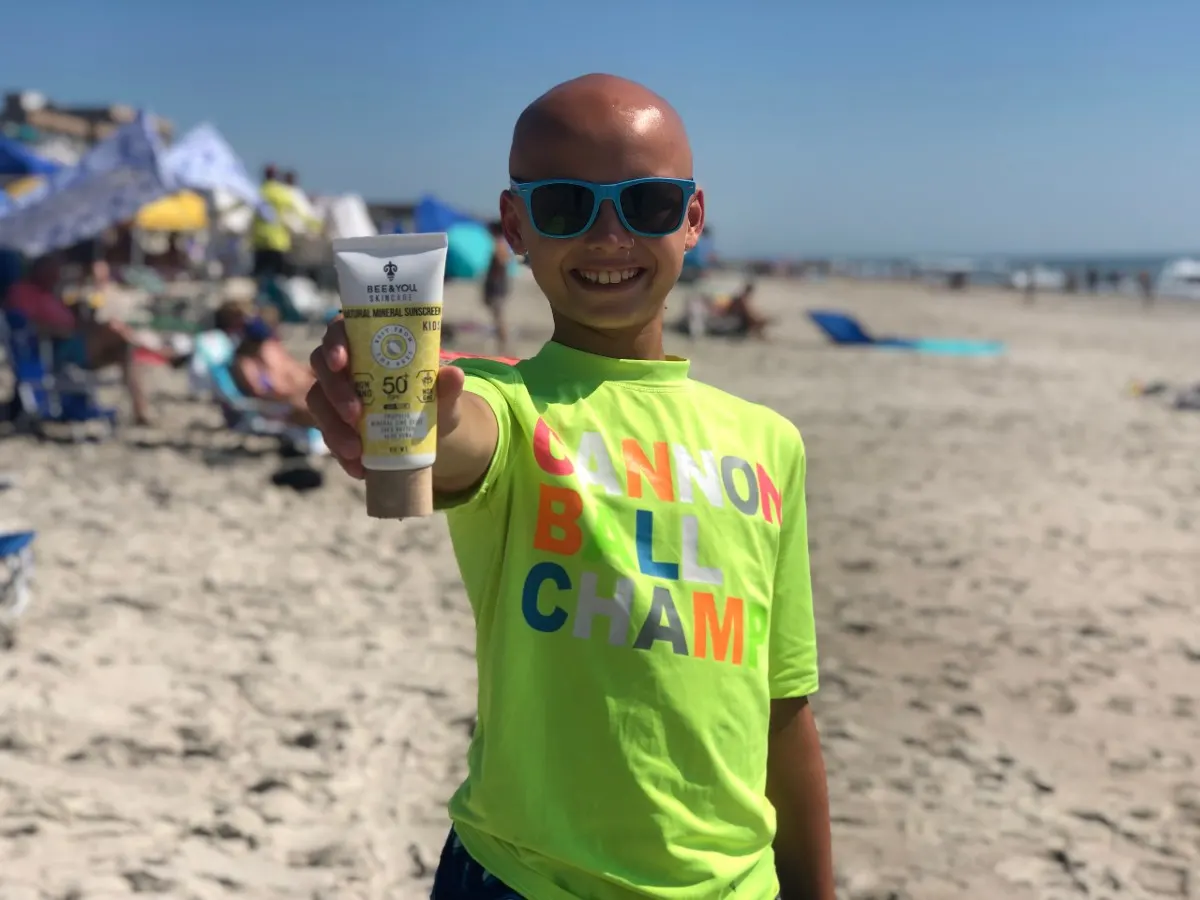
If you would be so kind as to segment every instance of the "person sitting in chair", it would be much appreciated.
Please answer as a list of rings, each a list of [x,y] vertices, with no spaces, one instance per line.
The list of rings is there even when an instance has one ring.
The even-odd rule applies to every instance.
[[[315,382],[315,376],[309,367],[292,356],[267,323],[260,319],[252,319],[245,324],[241,341],[235,352],[231,371],[238,388],[248,397],[289,406],[288,420],[299,425],[312,426],[316,423],[307,409],[306,395]]]
[[[76,313],[58,295],[62,265],[56,255],[46,255],[34,261],[25,277],[10,287],[3,304],[5,309],[23,315],[38,333],[53,342],[56,365],[74,364],[91,371],[119,365],[130,398],[135,424],[149,425],[150,419],[146,397],[133,355],[138,343],[133,331],[124,323],[114,320],[102,322]]]

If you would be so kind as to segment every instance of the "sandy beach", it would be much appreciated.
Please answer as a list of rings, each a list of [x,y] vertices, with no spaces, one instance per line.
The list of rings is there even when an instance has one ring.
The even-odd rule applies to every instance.
[[[829,769],[841,895],[850,899],[1200,897],[1200,413],[1171,411],[1164,397],[1130,397],[1131,379],[1200,382],[1200,305],[1164,304],[1148,313],[1127,299],[1044,297],[1028,308],[1015,293],[979,291],[956,295],[922,286],[761,281],[759,301],[780,320],[770,344],[670,339],[670,350],[693,357],[695,377],[779,410],[802,428],[809,454],[809,508],[823,688],[815,702]],[[395,524],[366,518],[361,487],[325,460],[326,486],[302,495],[269,482],[280,461],[271,442],[222,434],[216,408],[186,399],[184,374],[161,368],[151,374],[159,425],[81,447],[0,439],[0,469],[20,482],[0,495],[0,520],[38,529],[35,600],[0,659],[0,900],[92,900],[140,893],[175,898],[413,898],[426,896],[448,823],[444,804],[462,777],[475,704],[472,620],[441,517]],[[804,317],[805,308],[850,309],[879,334],[996,338],[1009,346],[1000,359],[958,359],[829,346]],[[528,284],[512,304],[527,354],[550,334],[544,305]],[[447,318],[484,320],[471,285],[450,289]],[[313,338],[291,337],[305,353]]]

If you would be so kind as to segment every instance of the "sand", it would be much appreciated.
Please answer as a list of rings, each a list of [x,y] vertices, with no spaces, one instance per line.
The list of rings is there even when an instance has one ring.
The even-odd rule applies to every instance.
[[[696,356],[696,376],[779,410],[799,424],[808,442],[811,537],[824,678],[816,708],[828,758],[841,896],[859,898],[1200,897],[1200,417],[1124,391],[1132,378],[1199,381],[1200,306],[1165,305],[1147,314],[1126,300],[1045,298],[1029,309],[1010,293],[952,295],[914,286],[762,282],[761,302],[781,318],[772,344],[670,341],[674,350]],[[462,777],[474,706],[473,624],[441,518],[395,524],[367,519],[361,489],[326,460],[327,485],[304,495],[269,484],[280,462],[271,442],[222,435],[214,409],[184,400],[184,376],[161,368],[152,375],[160,426],[98,445],[66,446],[0,439],[0,471],[18,475],[20,487],[0,494],[0,520],[26,522],[39,529],[36,599],[0,660],[0,900],[121,897],[137,892],[177,898],[404,898],[426,896],[447,825],[445,802]],[[945,359],[828,347],[805,321],[805,307],[850,308],[881,333],[1002,338],[1010,347],[1002,360]],[[512,306],[528,353],[548,334],[542,304],[527,285]],[[460,318],[482,319],[470,288],[450,292]]]

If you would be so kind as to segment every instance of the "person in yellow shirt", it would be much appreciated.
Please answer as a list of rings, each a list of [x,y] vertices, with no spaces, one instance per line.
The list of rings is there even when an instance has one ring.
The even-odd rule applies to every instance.
[[[253,274],[254,279],[270,278],[286,274],[288,255],[292,248],[292,234],[287,225],[289,218],[298,214],[292,189],[277,178],[276,168],[272,165],[267,165],[264,170],[264,178],[260,190],[263,201],[269,206],[271,215],[267,216],[259,212],[252,223],[251,236],[254,251]]]

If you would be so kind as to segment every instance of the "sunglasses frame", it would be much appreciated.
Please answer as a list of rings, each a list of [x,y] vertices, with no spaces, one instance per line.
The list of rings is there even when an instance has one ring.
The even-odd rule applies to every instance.
[[[611,183],[600,183],[573,179],[559,178],[525,182],[510,180],[510,191],[522,199],[533,227],[542,237],[559,240],[573,239],[587,233],[593,226],[603,203],[607,200],[611,202],[624,228],[631,233],[642,237],[655,238],[664,237],[678,231],[686,220],[691,200],[698,190],[695,180],[652,176]],[[535,220],[532,207],[532,194],[538,188],[557,184],[564,184],[591,189],[594,198],[592,211],[584,227],[574,233],[563,235],[550,234],[542,230]],[[681,189],[683,194],[680,216],[674,227],[662,232],[645,232],[632,227],[621,208],[620,195],[626,188],[640,184],[653,182],[669,184]]]

